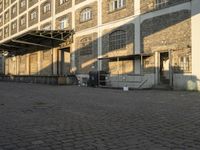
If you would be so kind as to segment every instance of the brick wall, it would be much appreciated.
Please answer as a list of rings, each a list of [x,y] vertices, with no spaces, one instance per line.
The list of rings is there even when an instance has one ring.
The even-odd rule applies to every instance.
[[[93,27],[97,25],[97,12],[98,14],[97,6],[97,2],[95,2],[88,5],[85,5],[85,6],[77,10],[76,9],[75,18],[76,18],[75,21],[75,30],[78,31],[89,28]],[[92,19],[88,21],[84,22],[81,22],[80,19],[80,14],[83,9],[85,9],[86,8],[91,8],[92,10]]]
[[[90,73],[88,72],[94,69],[92,69],[93,65],[95,70],[97,67],[97,54],[98,50],[97,33],[93,33],[93,34],[86,35],[79,37],[76,38],[76,49],[75,53],[76,59],[75,61],[77,69],[77,73]],[[84,38],[89,38],[92,42],[90,43],[92,47],[91,49],[86,49],[86,46],[88,46],[88,45],[84,46],[81,44],[83,39],[86,39]]]
[[[117,10],[113,12],[109,12],[109,1],[111,0],[103,0],[102,9],[103,10],[102,14],[103,12],[102,17],[103,23],[105,23],[116,20],[124,18],[129,16],[134,15],[134,1],[132,0],[126,0],[126,4],[124,8]]]

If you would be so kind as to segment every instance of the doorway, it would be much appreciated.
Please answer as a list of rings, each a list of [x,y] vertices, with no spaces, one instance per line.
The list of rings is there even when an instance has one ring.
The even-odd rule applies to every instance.
[[[164,53],[160,53],[160,83],[163,84],[168,84],[169,86],[170,82],[170,65],[169,52],[162,52]]]

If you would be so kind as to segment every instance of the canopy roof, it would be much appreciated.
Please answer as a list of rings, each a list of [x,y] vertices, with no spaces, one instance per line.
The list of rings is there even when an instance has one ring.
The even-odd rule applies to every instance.
[[[4,42],[0,43],[0,51],[5,51],[17,53],[21,53],[28,52],[36,50],[50,49],[51,48],[58,47],[60,44],[65,42],[73,36],[74,32],[73,30],[31,30],[21,35],[14,38],[8,40]]]
[[[121,60],[119,61],[126,60],[131,60],[138,59],[142,57],[147,57],[152,56],[152,53],[142,53],[140,54],[136,54],[124,56],[120,56],[108,57],[102,57],[97,59],[101,60],[105,60],[114,61]]]

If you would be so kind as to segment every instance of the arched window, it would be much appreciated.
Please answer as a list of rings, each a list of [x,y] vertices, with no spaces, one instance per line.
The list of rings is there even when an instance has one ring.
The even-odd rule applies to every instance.
[[[113,32],[109,35],[109,49],[112,50],[120,49],[122,48],[126,48],[126,31],[122,30],[118,30]]]
[[[86,8],[82,10],[80,14],[80,21],[83,22],[87,21],[92,19],[92,9],[90,8]]]
[[[85,38],[84,38],[80,40],[80,44],[81,48],[80,53],[81,56],[90,55],[92,54],[92,38],[91,37],[87,37]]]
[[[48,2],[44,4],[43,9],[43,13],[47,13],[47,12],[51,11],[51,4]]]

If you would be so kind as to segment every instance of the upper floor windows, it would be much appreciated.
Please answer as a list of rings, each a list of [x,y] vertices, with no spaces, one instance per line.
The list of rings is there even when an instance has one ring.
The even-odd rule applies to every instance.
[[[59,4],[61,5],[68,1],[69,0],[59,0]]]
[[[51,11],[51,4],[50,3],[46,3],[43,8],[43,12],[46,13],[50,11]]]
[[[22,18],[21,16],[20,23],[21,27],[23,25],[25,25],[26,21],[25,16],[23,16]]]
[[[109,3],[109,11],[112,12],[114,11],[122,8],[125,7],[126,3],[126,0],[111,0]]]
[[[17,7],[15,5],[12,9],[12,14],[16,14],[17,12]]]
[[[169,0],[156,0],[155,8],[159,9],[162,8],[166,7],[168,4]]]
[[[52,25],[48,24],[44,26],[43,25],[43,30],[51,30],[51,26]]]
[[[34,11],[32,11],[30,15],[30,19],[33,20],[37,18],[37,13],[35,9]]]
[[[87,21],[92,19],[92,9],[90,8],[86,8],[82,10],[80,14],[80,21],[83,22]]]
[[[12,24],[12,30],[15,30],[17,27],[17,23],[15,22],[13,23]]]
[[[64,29],[68,27],[69,25],[69,21],[67,17],[65,17],[61,19],[60,22],[60,29]]]
[[[5,21],[8,21],[9,19],[9,12],[7,12],[9,11],[5,12]]]
[[[126,48],[126,31],[122,30],[118,30],[113,32],[109,35],[109,49],[110,51],[119,49]]]
[[[23,7],[25,7],[26,3],[26,1],[25,0],[21,0],[20,5],[21,9]]]

